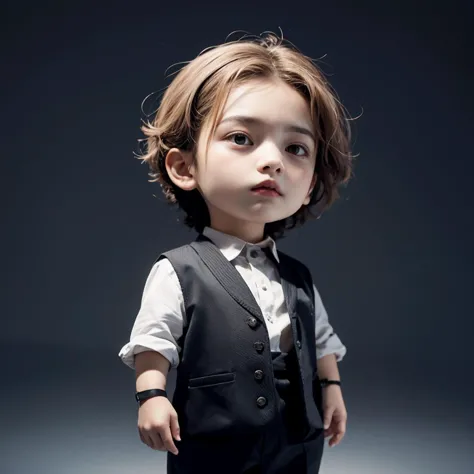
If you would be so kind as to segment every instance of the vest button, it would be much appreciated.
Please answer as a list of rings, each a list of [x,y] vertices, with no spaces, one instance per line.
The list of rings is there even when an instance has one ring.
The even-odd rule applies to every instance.
[[[258,341],[254,343],[254,347],[256,350],[256,351],[260,353],[263,352],[264,348],[264,343],[260,341]]]
[[[252,317],[249,317],[247,320],[248,325],[252,328],[255,328],[257,326],[257,322],[256,318]]]
[[[300,349],[301,347],[301,343],[298,339],[296,342],[296,346]]]
[[[254,376],[256,380],[262,380],[264,375],[263,371],[261,370],[257,370],[254,372]]]
[[[258,397],[257,400],[257,405],[259,408],[263,408],[267,403],[267,399],[264,397]]]

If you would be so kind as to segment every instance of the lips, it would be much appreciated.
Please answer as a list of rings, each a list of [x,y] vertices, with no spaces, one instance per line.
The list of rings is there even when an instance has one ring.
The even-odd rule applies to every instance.
[[[265,180],[256,186],[251,189],[254,190],[272,190],[276,192],[280,195],[282,195],[281,191],[278,185],[275,181],[269,180]]]

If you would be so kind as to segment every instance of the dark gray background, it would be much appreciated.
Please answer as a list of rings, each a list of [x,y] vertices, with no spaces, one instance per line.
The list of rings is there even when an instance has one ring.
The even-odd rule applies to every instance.
[[[345,1],[338,2],[195,4],[148,2],[52,3],[48,5],[2,2],[1,81],[1,162],[3,217],[2,323],[0,337],[2,358],[0,472],[10,474],[33,472],[51,474],[164,472],[165,456],[142,445],[137,434],[133,374],[116,356],[126,342],[137,312],[145,279],[155,258],[166,249],[185,243],[196,236],[176,220],[180,215],[165,204],[158,185],[147,183],[147,170],[131,153],[137,150],[142,99],[167,85],[164,74],[167,66],[192,59],[204,48],[224,41],[229,32],[241,29],[254,34],[278,29],[310,57],[324,57],[324,69],[352,116],[364,115],[355,122],[356,175],[334,207],[321,218],[290,234],[279,246],[310,266],[335,328],[349,350],[340,367],[349,417],[347,434],[341,445],[326,452],[321,473],[471,473],[473,464],[472,310],[474,226],[472,216],[473,135],[472,80],[472,2]]]

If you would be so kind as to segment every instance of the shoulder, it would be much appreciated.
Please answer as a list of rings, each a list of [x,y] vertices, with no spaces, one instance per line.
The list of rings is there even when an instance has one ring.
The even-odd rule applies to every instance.
[[[159,318],[175,316],[182,319],[184,311],[182,289],[176,273],[170,262],[166,258],[155,261],[150,270],[143,290],[140,313],[142,315],[153,315],[153,318],[159,317]]]
[[[155,279],[159,281],[168,280],[175,286],[181,289],[182,277],[188,271],[192,265],[192,259],[194,252],[190,243],[174,248],[165,251],[156,258],[149,276],[154,275]]]
[[[166,258],[159,257],[153,264],[149,272],[145,286],[145,290],[151,287],[158,288],[162,290],[165,287],[175,286],[178,282],[177,277],[175,270],[170,261]]]
[[[182,255],[187,252],[191,249],[191,245],[190,244],[185,244],[175,248],[169,249],[160,254],[156,260],[155,259],[155,263],[160,261],[163,260],[168,260],[179,257],[181,255]]]
[[[165,259],[169,260],[176,270],[180,268],[187,268],[188,264],[194,259],[197,254],[197,250],[202,243],[196,240],[189,243],[167,250],[158,257],[156,261],[161,261],[159,260]]]

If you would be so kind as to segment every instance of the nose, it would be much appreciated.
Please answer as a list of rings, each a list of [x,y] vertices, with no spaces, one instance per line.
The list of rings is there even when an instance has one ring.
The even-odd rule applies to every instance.
[[[283,171],[283,166],[282,155],[280,151],[274,147],[268,147],[265,149],[261,148],[260,153],[261,153],[260,158],[258,162],[258,170],[261,172],[266,171],[266,172],[270,171],[274,173],[279,174]]]

